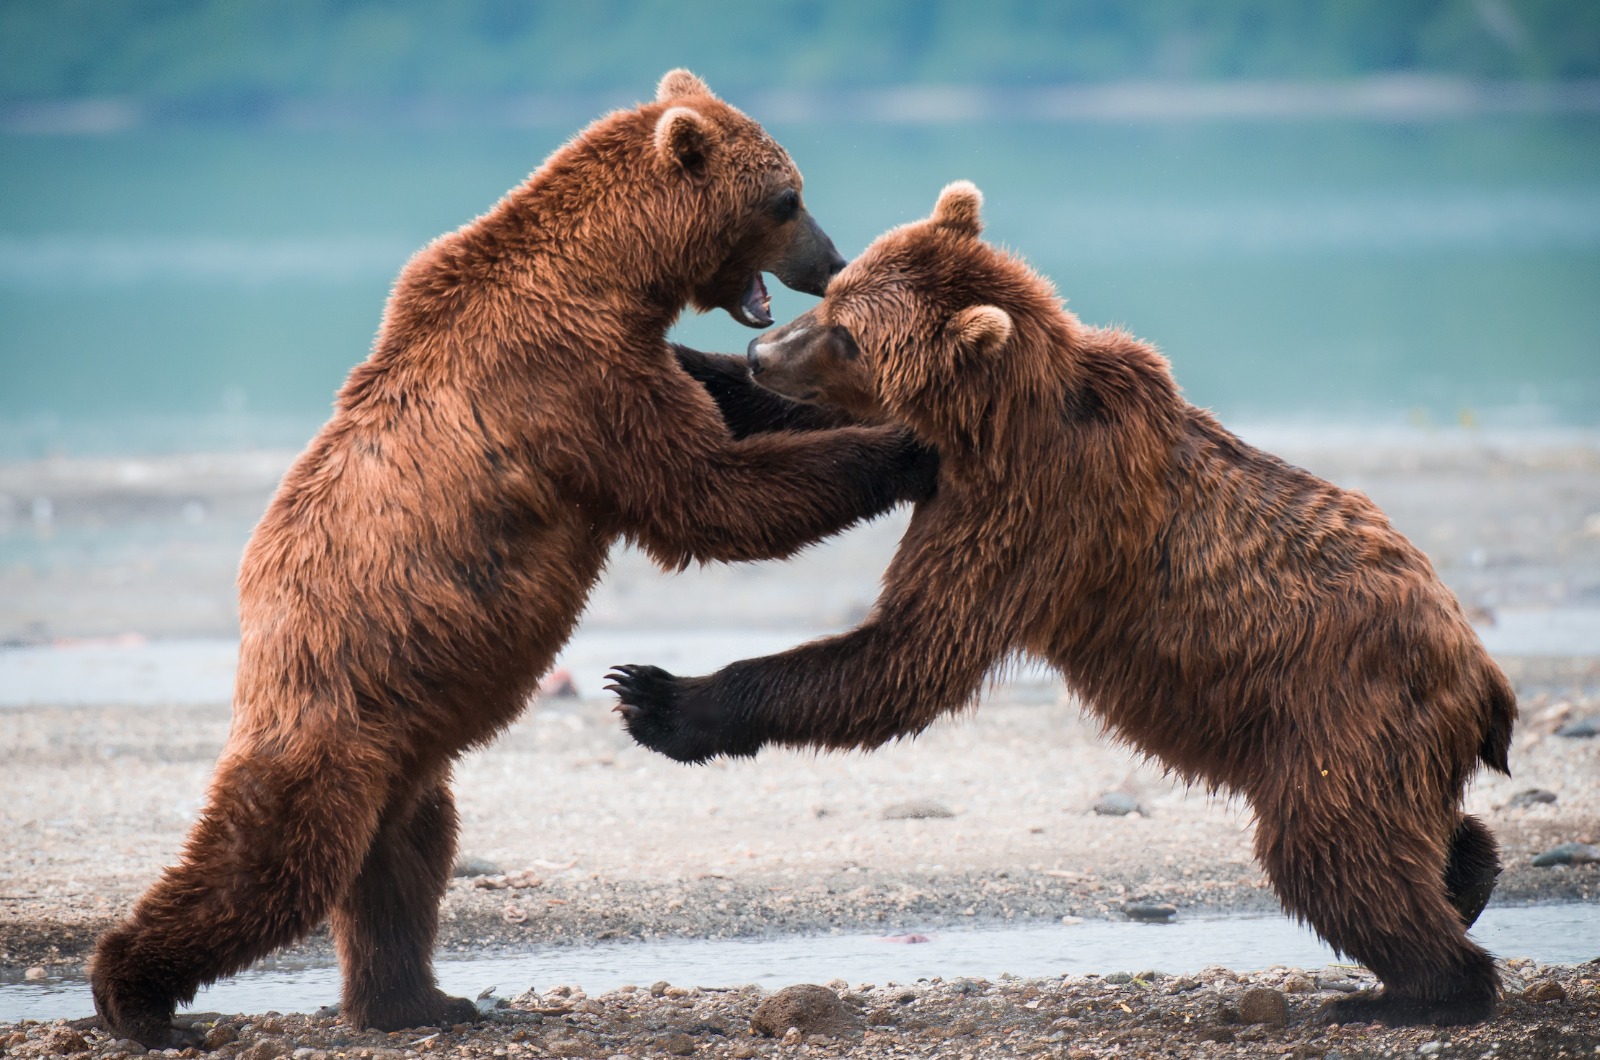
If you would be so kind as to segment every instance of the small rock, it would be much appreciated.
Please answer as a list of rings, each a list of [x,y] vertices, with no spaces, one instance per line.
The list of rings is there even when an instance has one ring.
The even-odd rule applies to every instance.
[[[1552,980],[1544,980],[1530,985],[1523,993],[1523,998],[1529,1002],[1545,1003],[1563,1001],[1567,999],[1567,993],[1565,989],[1559,982]]]
[[[495,863],[482,859],[470,857],[463,857],[456,862],[452,869],[452,876],[459,878],[489,876],[499,874],[501,870]]]
[[[1124,972],[1116,972],[1107,975],[1104,981],[1109,984],[1120,985],[1128,984],[1133,981],[1133,977],[1130,973]]]
[[[41,980],[47,977],[47,971],[43,966],[35,965],[26,969],[25,974],[25,979],[31,981]]]
[[[144,1056],[147,1051],[143,1045],[132,1039],[121,1039],[113,1042],[111,1047],[116,1051],[124,1053],[130,1056]]]
[[[1517,793],[1511,797],[1506,806],[1512,808],[1524,808],[1541,804],[1553,804],[1557,802],[1557,794],[1546,790],[1534,788],[1525,790]]]
[[[1555,735],[1569,738],[1589,738],[1600,734],[1600,717],[1591,716],[1566,723],[1559,728],[1555,730]]]
[[[1175,906],[1169,903],[1149,902],[1132,902],[1124,904],[1122,908],[1123,913],[1131,919],[1149,922],[1163,922],[1171,920],[1176,914],[1178,910]]]
[[[1268,988],[1252,988],[1244,992],[1239,1001],[1238,1010],[1241,1021],[1250,1024],[1266,1024],[1281,1026],[1287,1023],[1288,1017],[1287,1001],[1283,993],[1277,990]]]
[[[1076,926],[1085,923],[1083,918],[1071,915],[1063,915],[1060,919],[1060,923],[1064,926]]]
[[[803,1040],[803,1033],[796,1027],[791,1026],[785,1032],[782,1039],[784,1045],[789,1046],[794,1046],[800,1044]]]
[[[232,1024],[219,1022],[211,1027],[205,1034],[201,1044],[208,1051],[214,1051],[237,1040],[238,1034],[236,1027]]]
[[[1547,867],[1565,865],[1600,863],[1600,847],[1578,842],[1569,842],[1557,846],[1533,858],[1532,865],[1536,867]]]
[[[861,1029],[861,1019],[832,991],[816,984],[802,984],[784,988],[763,1000],[751,1018],[751,1030],[768,1037],[783,1036],[787,1042],[787,1032],[794,1029],[798,1034],[839,1036],[856,1035]]]
[[[276,1060],[287,1052],[285,1046],[280,1042],[268,1039],[259,1041],[245,1049],[239,1054],[240,1060]]]
[[[658,998],[662,997],[670,986],[669,982],[664,981],[658,981],[649,988],[650,996]]]
[[[554,1057],[590,1057],[594,1051],[588,1042],[574,1037],[557,1037],[546,1040],[544,1050]]]
[[[1184,976],[1173,981],[1168,988],[1168,992],[1174,994],[1189,992],[1198,989],[1201,985],[1198,980],[1188,976]]]
[[[1313,984],[1303,977],[1291,975],[1284,980],[1283,991],[1287,994],[1300,994],[1309,993],[1314,990]]]
[[[678,1056],[689,1056],[695,1052],[696,1046],[695,1039],[688,1034],[680,1031],[668,1035],[658,1040],[657,1047],[662,1051],[668,1054]]]
[[[736,1060],[751,1060],[758,1055],[758,1050],[753,1046],[747,1043],[740,1043],[733,1046],[729,1053]]]
[[[1431,1056],[1439,1053],[1443,1050],[1445,1042],[1438,1040],[1434,1040],[1423,1043],[1417,1047],[1417,1052],[1419,1056]]]
[[[88,1051],[89,1047],[82,1035],[76,1030],[70,1027],[56,1027],[49,1031],[42,1041],[46,1052],[60,1056],[64,1056]]]
[[[1122,816],[1136,812],[1143,812],[1141,805],[1133,796],[1122,792],[1108,792],[1101,795],[1091,807],[1095,814],[1107,816]]]
[[[929,936],[914,933],[881,937],[877,941],[888,943],[905,944],[920,944],[929,943],[933,941]]]
[[[884,808],[880,817],[886,820],[933,819],[951,818],[955,816],[954,812],[936,800],[918,799],[890,805]]]

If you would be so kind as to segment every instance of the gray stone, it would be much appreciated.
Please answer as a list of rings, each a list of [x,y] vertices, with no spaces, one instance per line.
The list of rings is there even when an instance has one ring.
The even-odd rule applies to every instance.
[[[1176,907],[1170,903],[1148,902],[1132,902],[1124,904],[1122,911],[1131,919],[1150,922],[1164,922],[1172,919],[1178,911]]]
[[[1556,730],[1555,735],[1570,738],[1589,738],[1600,734],[1600,717],[1591,716],[1569,722]]]
[[[1532,865],[1536,867],[1600,863],[1600,847],[1578,842],[1569,842],[1557,846],[1533,858]]]
[[[501,871],[497,865],[484,859],[469,857],[463,857],[458,859],[452,869],[452,875],[458,878],[498,875]]]
[[[891,805],[883,809],[881,817],[886,820],[929,819],[951,818],[955,816],[954,812],[937,801],[925,799],[917,799]]]
[[[1142,807],[1136,798],[1124,792],[1106,792],[1099,797],[1091,807],[1095,814],[1106,816],[1122,816],[1136,812],[1143,812]]]
[[[1536,805],[1545,804],[1553,804],[1557,802],[1557,795],[1550,791],[1534,788],[1515,793],[1508,802],[1507,806],[1513,808],[1525,808]]]

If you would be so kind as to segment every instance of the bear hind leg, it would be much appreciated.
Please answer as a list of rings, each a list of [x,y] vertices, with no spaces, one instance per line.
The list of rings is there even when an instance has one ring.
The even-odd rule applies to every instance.
[[[418,1026],[449,1026],[475,1020],[479,1014],[473,1002],[445,994],[437,988],[432,965],[439,906],[449,881],[455,849],[457,815],[446,777],[389,804],[357,877],[332,911],[332,927],[344,972],[342,1014],[351,1026],[389,1031]]]
[[[1462,915],[1446,888],[1443,852],[1400,814],[1342,810],[1306,801],[1276,819],[1258,810],[1257,852],[1287,911],[1306,922],[1336,950],[1364,964],[1382,980],[1383,990],[1335,1000],[1324,1011],[1329,1020],[1342,1023],[1379,1021],[1391,1025],[1455,1025],[1480,1021],[1492,1015],[1500,991],[1492,957],[1466,937]],[[1293,820],[1292,834],[1278,822]]]
[[[1453,836],[1444,875],[1445,887],[1451,903],[1460,915],[1464,927],[1472,927],[1488,902],[1501,870],[1497,844],[1490,830],[1476,817],[1464,814]]]
[[[366,776],[352,763],[323,761],[296,766],[237,754],[219,765],[205,812],[190,832],[181,858],[138,902],[129,918],[100,937],[89,970],[94,1003],[106,1031],[156,1049],[194,1045],[194,1034],[172,1024],[176,1005],[190,1001],[199,987],[240,970],[258,958],[309,933],[325,917],[336,895],[348,888],[375,826],[384,778]]]

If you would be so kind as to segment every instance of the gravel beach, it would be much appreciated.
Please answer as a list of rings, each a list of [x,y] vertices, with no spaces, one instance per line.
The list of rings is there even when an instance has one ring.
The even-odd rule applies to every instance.
[[[540,698],[507,734],[457,768],[462,864],[445,903],[440,944],[446,954],[623,940],[857,932],[893,936],[974,926],[1123,918],[1130,903],[1171,904],[1179,917],[1277,909],[1251,856],[1252,820],[1242,803],[1180,786],[1099,732],[1056,683],[1029,673],[996,685],[976,712],[872,755],[765,753],[756,761],[685,768],[631,746],[592,679],[578,680],[577,696]],[[253,1060],[470,1056],[754,1055],[1591,1056],[1600,1051],[1600,965],[1546,965],[1506,952],[1507,1003],[1494,1022],[1468,1029],[1327,1028],[1314,1017],[1319,1004],[1367,979],[1345,966],[1171,974],[1155,947],[1088,977],[984,980],[957,975],[900,985],[834,982],[769,1037],[750,1028],[769,991],[720,983],[648,984],[586,997],[581,982],[505,983],[480,1025],[390,1035],[353,1033],[329,1016],[248,1014],[194,1017],[208,1029],[208,1054]],[[1600,738],[1580,735],[1600,710],[1600,451],[1595,437],[1400,433],[1391,438],[1245,435],[1338,483],[1367,491],[1430,556],[1468,607],[1519,691],[1523,714],[1512,751],[1513,778],[1481,774],[1467,799],[1498,835],[1506,865],[1493,904],[1597,900],[1600,863],[1533,864],[1561,844],[1600,844]],[[94,644],[151,645],[234,636],[231,571],[286,459],[283,453],[126,460],[50,460],[0,466],[0,663],[58,658],[69,674]],[[111,693],[72,702],[0,692],[0,983],[79,972],[95,938],[175,856],[229,725],[226,695],[131,703]],[[666,577],[633,552],[620,552],[593,600],[583,631],[642,647],[612,661],[653,661],[648,646],[659,630],[758,630],[769,638],[849,625],[865,611],[904,520],[882,520],[785,564],[709,568]],[[13,1023],[0,1001],[0,1051],[19,1056],[133,1053],[86,1024]],[[327,937],[316,935],[290,956],[331,960]]]

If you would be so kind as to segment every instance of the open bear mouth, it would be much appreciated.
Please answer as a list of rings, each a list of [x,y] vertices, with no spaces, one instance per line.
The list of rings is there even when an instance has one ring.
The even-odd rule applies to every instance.
[[[773,319],[770,313],[770,296],[765,286],[761,273],[757,270],[751,277],[749,282],[737,305],[728,311],[736,320],[745,325],[754,328],[765,328],[772,325]]]

